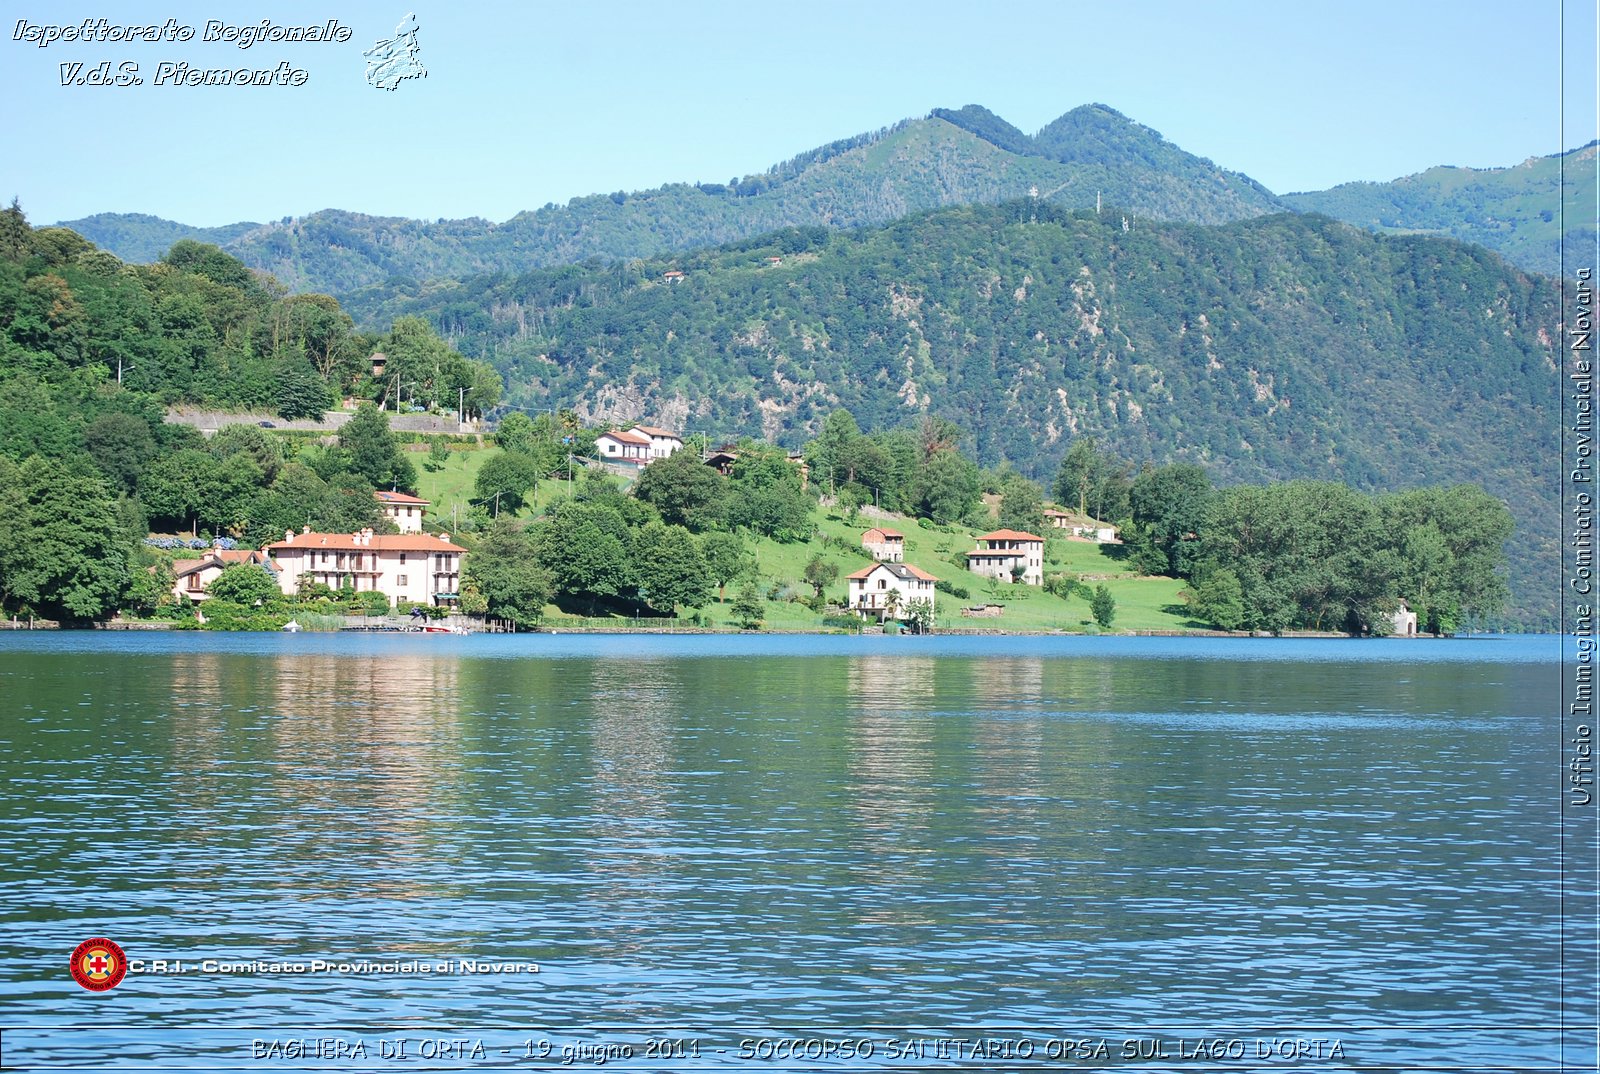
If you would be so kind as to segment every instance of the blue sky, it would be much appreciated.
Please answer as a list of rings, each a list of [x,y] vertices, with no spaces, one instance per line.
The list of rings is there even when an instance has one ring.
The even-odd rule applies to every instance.
[[[99,5],[5,0],[0,59],[0,197],[18,196],[35,224],[107,211],[146,212],[200,226],[299,215],[330,207],[425,218],[480,216],[495,220],[575,196],[750,174],[811,147],[943,107],[981,103],[1029,133],[1080,103],[1105,102],[1184,148],[1283,192],[1406,175],[1440,163],[1502,167],[1595,138],[1596,0],[1341,3],[1336,5],[1018,0],[1009,3],[662,0],[655,2],[429,4],[428,0],[199,5],[176,0]],[[349,44],[263,43],[245,50],[221,43],[57,43],[45,48],[12,39],[18,21],[59,25],[100,17],[119,23],[258,23],[268,7],[283,26],[338,20],[354,32]],[[367,85],[361,52],[415,11],[427,77],[386,93]],[[195,67],[273,67],[285,60],[309,73],[303,87],[165,87],[152,84],[157,63],[185,61]],[[60,63],[137,62],[144,86],[62,87]]]

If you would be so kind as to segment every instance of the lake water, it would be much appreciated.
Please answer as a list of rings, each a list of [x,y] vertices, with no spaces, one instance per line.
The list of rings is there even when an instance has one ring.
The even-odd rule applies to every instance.
[[[1552,1069],[1558,1057],[1560,921],[1554,856],[1560,805],[1559,640],[1311,641],[1255,639],[120,635],[0,635],[0,860],[5,861],[0,973],[4,1069],[546,1069],[603,1065],[628,1069]],[[66,972],[74,945],[97,935],[114,939],[141,968],[109,992],[86,992]]]

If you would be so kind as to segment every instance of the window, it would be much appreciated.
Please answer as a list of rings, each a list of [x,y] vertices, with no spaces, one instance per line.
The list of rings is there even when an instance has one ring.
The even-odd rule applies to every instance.
[[[397,575],[397,584],[402,587],[408,585],[408,575]]]
[[[193,591],[198,591],[202,588],[199,574],[191,574],[188,579],[188,590]]]
[[[399,554],[399,562],[404,565],[407,561],[407,553],[402,550]]]

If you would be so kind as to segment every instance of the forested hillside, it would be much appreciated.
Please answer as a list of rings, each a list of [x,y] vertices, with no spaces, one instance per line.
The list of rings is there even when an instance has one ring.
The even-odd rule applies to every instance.
[[[143,213],[111,213],[107,212],[59,225],[74,231],[125,262],[140,264],[155,262],[177,242],[185,240],[222,246],[263,225],[252,222],[242,222],[216,227],[193,227]]]
[[[465,354],[489,358],[505,373],[512,399],[621,420],[641,416],[715,438],[750,432],[796,446],[835,405],[847,406],[866,429],[890,427],[925,412],[951,417],[971,432],[974,453],[986,466],[1008,460],[1032,476],[1051,474],[1074,438],[1093,435],[1134,462],[1200,462],[1223,483],[1303,477],[1342,480],[1369,490],[1475,480],[1519,512],[1512,576],[1518,610],[1543,616],[1553,613],[1555,516],[1546,475],[1555,451],[1557,297],[1554,282],[1515,271],[1487,251],[1447,240],[1373,235],[1323,218],[1283,214],[1213,227],[1127,222],[1121,209],[1070,212],[1024,200],[917,215],[890,226],[842,233],[802,228],[669,260],[563,268],[355,296],[366,318],[423,313]]]
[[[1260,185],[1185,152],[1145,127],[1102,105],[1087,105],[1067,113],[1031,139],[979,106],[947,110],[814,149],[758,174],[717,182],[668,184],[650,191],[593,195],[519,214],[500,224],[480,219],[419,221],[331,209],[256,228],[223,243],[231,253],[296,290],[342,295],[364,286],[581,262],[589,258],[623,259],[685,250],[738,240],[789,226],[818,225],[837,229],[887,222],[915,212],[946,206],[996,202],[1036,191],[1041,199],[1072,207],[1089,207],[1100,197],[1146,217],[1212,224],[1278,210],[1282,206]],[[160,234],[213,240],[162,221],[105,214],[64,224],[129,260],[148,260]]]
[[[1442,166],[1385,183],[1349,182],[1324,191],[1283,195],[1282,201],[1297,210],[1322,213],[1371,230],[1394,233],[1418,232],[1443,235],[1486,246],[1524,269],[1555,275],[1561,271],[1564,250],[1568,277],[1580,266],[1594,267],[1596,236],[1596,156],[1600,142],[1564,154],[1532,158],[1515,167],[1480,169]],[[1567,210],[1564,222],[1561,210],[1564,175]]]

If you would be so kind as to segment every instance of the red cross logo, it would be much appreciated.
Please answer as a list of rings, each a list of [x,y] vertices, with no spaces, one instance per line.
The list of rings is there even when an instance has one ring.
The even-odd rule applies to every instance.
[[[97,937],[83,942],[74,950],[70,966],[73,978],[80,986],[91,991],[108,991],[120,984],[126,973],[127,960],[120,946],[107,938]]]

